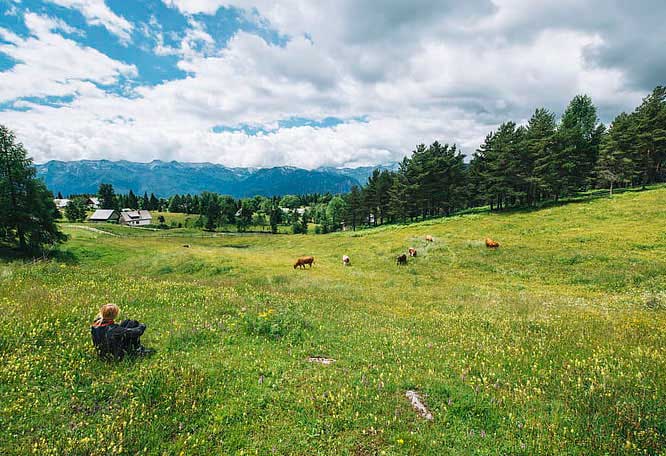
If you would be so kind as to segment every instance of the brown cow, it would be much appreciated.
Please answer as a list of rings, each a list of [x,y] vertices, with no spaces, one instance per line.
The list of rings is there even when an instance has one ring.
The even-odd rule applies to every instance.
[[[295,269],[298,267],[305,269],[305,265],[309,265],[311,269],[312,268],[314,261],[314,257],[312,256],[308,256],[306,257],[302,257],[297,259],[293,267]]]
[[[425,238],[426,242],[434,242],[434,239],[432,235],[426,235]]]
[[[401,254],[396,257],[397,265],[406,265],[407,263],[407,255],[405,254]]]
[[[485,241],[486,247],[489,248],[493,248],[493,249],[501,247],[499,246],[501,245],[497,242],[489,238],[486,238]]]
[[[408,253],[410,257],[415,257],[417,256],[417,252],[415,248],[411,247],[408,249]]]

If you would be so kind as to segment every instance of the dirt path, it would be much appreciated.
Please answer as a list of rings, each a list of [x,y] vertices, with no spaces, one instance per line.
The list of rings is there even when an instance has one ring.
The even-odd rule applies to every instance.
[[[115,237],[120,237],[119,235],[101,230],[96,228],[86,226],[78,225],[67,224],[63,224],[63,227],[79,229],[110,236]]]

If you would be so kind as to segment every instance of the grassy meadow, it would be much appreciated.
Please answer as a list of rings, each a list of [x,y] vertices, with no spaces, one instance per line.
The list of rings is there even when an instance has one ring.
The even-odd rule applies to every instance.
[[[219,235],[204,237],[189,230],[168,230],[168,234],[126,229],[120,237],[64,225],[71,238],[54,261],[32,263],[0,262],[0,451],[3,455],[166,454],[269,454],[430,455],[461,454],[666,455],[666,187],[527,212],[473,214],[408,225],[326,235]],[[90,342],[89,325],[102,303],[117,302],[123,318],[136,318],[149,326],[142,343],[158,350],[153,357],[113,363],[98,360]],[[405,395],[406,390],[418,390],[435,419],[428,422],[415,413]],[[396,266],[394,256],[416,246],[419,255],[406,266]],[[293,270],[293,260],[302,254],[316,257],[312,270]],[[496,239],[503,245],[496,251],[485,249],[484,237]],[[330,365],[308,362],[315,355],[336,360]],[[342,268],[341,255],[350,255],[352,267]],[[424,235],[433,234],[435,242],[426,246]]]

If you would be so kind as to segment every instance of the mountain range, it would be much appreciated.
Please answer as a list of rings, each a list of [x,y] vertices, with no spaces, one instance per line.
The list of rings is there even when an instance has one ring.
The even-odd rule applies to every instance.
[[[48,188],[56,194],[60,192],[64,195],[96,193],[101,183],[111,183],[117,193],[126,193],[130,190],[138,194],[153,193],[159,197],[167,197],[176,194],[198,194],[205,190],[233,196],[237,198],[259,195],[265,196],[329,192],[336,194],[348,192],[352,186],[365,184],[374,169],[396,169],[398,164],[353,168],[335,168],[329,167],[310,170],[287,166],[268,168],[232,168],[210,163],[167,162],[156,160],[149,163],[141,163],[126,161],[92,160],[74,161],[52,161],[36,165],[38,177],[44,180]]]

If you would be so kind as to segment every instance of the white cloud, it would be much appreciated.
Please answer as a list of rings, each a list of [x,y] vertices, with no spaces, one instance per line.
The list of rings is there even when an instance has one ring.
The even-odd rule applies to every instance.
[[[290,37],[285,46],[273,45],[249,32],[237,32],[223,49],[218,49],[199,17],[188,16],[189,24],[178,47],[165,47],[158,22],[150,22],[159,53],[180,56],[179,67],[188,74],[186,78],[134,89],[132,99],[106,93],[90,82],[115,81],[136,71],[133,67],[114,61],[52,33],[58,24],[33,14],[30,19],[33,38],[24,40],[6,31],[8,54],[25,63],[11,81],[2,81],[7,73],[0,73],[0,100],[22,95],[72,93],[77,97],[61,108],[24,103],[27,112],[0,111],[0,122],[15,128],[39,163],[49,159],[107,158],[149,161],[155,158],[214,162],[232,166],[294,165],[303,167],[361,165],[399,160],[419,143],[437,140],[461,145],[465,153],[471,154],[489,131],[505,120],[525,121],[539,105],[561,113],[569,99],[578,93],[589,93],[603,114],[613,114],[636,105],[644,93],[628,85],[626,69],[589,64],[588,54],[609,44],[608,35],[582,22],[579,28],[564,26],[565,20],[536,28],[528,19],[561,15],[542,1],[536,3],[513,0],[458,2],[433,2],[429,0],[369,2],[287,0],[279,4],[266,0],[164,0],[187,14],[214,13],[219,6],[242,7],[263,26],[267,24]],[[367,122],[350,121],[332,128],[278,128],[278,121],[294,117],[351,119],[367,115]],[[272,131],[267,134],[248,135],[241,131],[213,133],[213,126],[253,125]],[[57,43],[58,59],[46,58],[45,51]],[[82,52],[94,55],[91,65],[82,61]]]
[[[126,44],[131,41],[131,35],[133,28],[132,24],[122,17],[114,13],[106,4],[104,0],[46,0],[64,7],[79,10],[89,24],[96,26],[104,26],[109,32],[118,36],[121,42]]]
[[[83,81],[91,81],[101,84],[114,84],[123,76],[131,77],[137,73],[134,66],[115,61],[96,50],[88,47],[82,47],[53,31],[69,27],[64,22],[28,12],[25,16],[25,22],[32,36],[22,38],[0,27],[0,35],[8,44],[0,44],[0,50],[18,62],[13,68],[0,73],[0,102],[29,96],[36,97],[55,96],[59,97],[77,94]]]

